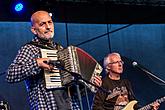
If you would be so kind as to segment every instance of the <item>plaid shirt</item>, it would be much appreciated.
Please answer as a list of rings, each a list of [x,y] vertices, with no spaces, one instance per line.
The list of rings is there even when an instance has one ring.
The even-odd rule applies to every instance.
[[[27,45],[22,46],[20,50],[12,64],[9,66],[8,71],[7,77],[6,77],[8,82],[13,83],[23,81],[25,81],[28,94],[29,98],[30,106],[32,110],[57,110],[57,104],[54,97],[53,92],[52,90],[47,90],[45,87],[43,74],[43,70],[40,68],[39,68],[35,59],[36,58],[40,58],[41,56],[40,52],[40,48],[34,45],[29,44],[25,44]],[[78,100],[73,95],[72,98],[72,110],[79,110]],[[60,90],[63,91],[65,90]],[[55,44],[54,45],[55,47]]]

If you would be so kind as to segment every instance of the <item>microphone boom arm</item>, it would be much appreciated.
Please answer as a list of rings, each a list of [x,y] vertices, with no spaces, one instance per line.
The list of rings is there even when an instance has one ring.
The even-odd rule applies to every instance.
[[[144,72],[158,80],[164,84],[165,84],[165,81],[155,75],[151,72],[146,69],[142,68],[144,67],[139,66],[137,62],[133,62],[132,64],[133,66],[138,68]]]

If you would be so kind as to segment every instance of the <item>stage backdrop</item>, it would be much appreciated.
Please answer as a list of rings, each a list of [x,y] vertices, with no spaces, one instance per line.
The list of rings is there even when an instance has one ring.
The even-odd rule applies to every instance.
[[[155,75],[164,80],[165,80],[165,36],[165,24],[131,24],[133,25],[125,24],[89,24],[55,23],[55,34],[54,41],[61,43],[65,47],[70,45],[74,45],[79,47],[83,49],[91,55],[102,65],[103,57],[110,52],[119,52],[122,56],[125,63],[124,72],[123,76],[131,80],[136,96],[138,100],[143,105],[147,104],[152,101],[165,95],[165,85],[160,84],[153,78],[149,76],[145,73],[132,66],[132,62],[135,61],[149,70]],[[30,30],[30,22],[0,22],[0,73],[1,71],[0,80],[0,94],[10,105],[12,110],[29,110],[29,108],[26,90],[24,82],[12,84],[7,83],[5,79],[6,75],[5,71],[6,71],[8,67],[15,57],[19,48],[27,42],[29,42],[33,37],[33,36]],[[93,93],[89,93],[90,104],[92,104]],[[165,103],[162,103],[160,110],[165,110]],[[102,74],[103,78],[105,76],[104,71]],[[84,107],[85,110],[87,109],[85,105]],[[86,103],[83,104],[86,105]]]

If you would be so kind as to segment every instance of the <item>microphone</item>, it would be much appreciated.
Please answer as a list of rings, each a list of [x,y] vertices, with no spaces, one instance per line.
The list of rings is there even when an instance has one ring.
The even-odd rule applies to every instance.
[[[141,70],[145,72],[146,73],[150,73],[150,71],[146,69],[146,68],[141,65],[140,66],[137,62],[133,61],[135,62],[132,62],[133,67],[136,67]]]
[[[133,67],[138,66],[138,63],[134,61],[133,63],[132,61],[132,65],[135,66]]]
[[[133,67],[135,67],[141,70],[146,73],[151,73],[148,69],[143,66],[139,64],[135,61],[132,62]]]
[[[65,65],[64,61],[60,60],[50,60],[48,64],[53,66],[54,68],[54,66],[59,69],[63,70]]]
[[[75,77],[73,78],[81,79],[82,78],[80,74],[74,72],[68,71],[70,70],[65,69],[65,65],[64,61],[60,60],[50,60],[48,64],[53,66],[54,67],[69,73],[73,76]]]

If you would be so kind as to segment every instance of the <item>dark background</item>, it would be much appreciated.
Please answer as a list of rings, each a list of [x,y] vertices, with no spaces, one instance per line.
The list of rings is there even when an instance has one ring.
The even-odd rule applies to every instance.
[[[26,6],[26,10],[21,13],[16,13],[11,9],[12,5],[15,1],[13,0],[4,0],[0,2],[0,38],[1,36],[0,45],[0,70],[1,74],[0,79],[0,94],[10,105],[12,110],[27,110],[29,109],[25,86],[23,82],[18,83],[14,84],[10,84],[5,81],[6,73],[4,73],[8,67],[15,57],[19,48],[27,42],[28,42],[34,37],[30,31],[30,15],[36,10],[41,9],[45,9],[52,13],[53,13],[53,19],[55,22],[55,35],[54,40],[61,43],[65,47],[70,45],[74,45],[79,47],[83,49],[91,55],[102,65],[103,57],[110,52],[119,52],[123,57],[125,63],[123,77],[129,79],[132,83],[133,88],[136,96],[139,102],[143,105],[147,104],[155,100],[155,99],[163,97],[165,92],[165,86],[161,83],[155,79],[147,75],[147,74],[132,66],[132,62],[135,61],[146,68],[161,79],[165,80],[165,67],[164,69],[165,61],[165,26],[164,13],[165,9],[164,4],[164,0],[147,0],[143,0],[143,2],[139,0],[111,0],[104,2],[104,0],[90,0],[92,1],[84,0],[60,0],[35,0],[35,3],[30,0],[25,2]],[[163,102],[160,107],[160,110],[165,110],[165,105]],[[93,94],[89,93],[90,97],[90,105],[92,102]],[[104,71],[101,75],[104,77]]]

